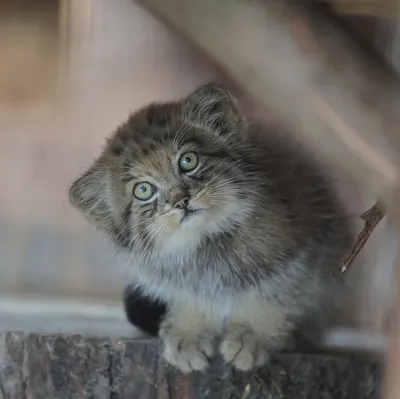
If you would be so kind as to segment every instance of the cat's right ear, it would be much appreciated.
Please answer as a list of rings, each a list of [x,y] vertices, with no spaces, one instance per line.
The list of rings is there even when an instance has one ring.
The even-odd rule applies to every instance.
[[[220,86],[214,83],[210,83],[200,87],[184,99],[183,104],[183,109],[184,117],[198,125],[202,125],[206,128],[222,138],[226,138],[233,134],[241,130],[240,128],[245,121],[244,117],[240,113],[237,104],[237,100],[226,90]]]
[[[92,225],[104,231],[111,229],[113,225],[111,206],[111,191],[109,185],[108,171],[106,165],[99,159],[80,177],[72,184],[69,190],[69,199],[72,206],[81,212]]]

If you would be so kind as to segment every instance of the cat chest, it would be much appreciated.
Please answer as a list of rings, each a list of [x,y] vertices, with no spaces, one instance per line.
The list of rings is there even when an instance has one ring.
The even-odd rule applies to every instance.
[[[222,285],[218,278],[208,276],[205,278],[199,278],[194,275],[188,276],[175,276],[168,278],[160,278],[160,276],[144,274],[140,276],[136,275],[136,282],[148,295],[159,299],[167,303],[182,304],[186,304],[197,307],[207,313],[218,313],[220,318],[228,315],[233,305],[233,300],[234,296],[231,289]]]

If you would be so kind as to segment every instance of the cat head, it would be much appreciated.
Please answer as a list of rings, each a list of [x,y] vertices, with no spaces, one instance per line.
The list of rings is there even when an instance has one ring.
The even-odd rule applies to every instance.
[[[146,252],[157,246],[164,249],[189,248],[199,242],[203,236],[231,230],[250,214],[253,198],[249,189],[251,178],[246,160],[238,153],[238,149],[245,148],[246,122],[237,109],[235,101],[228,92],[213,83],[199,88],[180,102],[152,104],[131,115],[127,122],[120,126],[108,141],[102,153],[86,173],[72,184],[69,195],[72,205],[79,209],[92,224],[109,234],[118,245],[132,250]]]

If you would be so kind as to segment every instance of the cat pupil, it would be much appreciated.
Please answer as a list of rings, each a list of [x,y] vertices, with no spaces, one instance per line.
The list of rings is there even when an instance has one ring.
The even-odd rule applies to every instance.
[[[187,163],[190,163],[191,162],[191,158],[190,157],[186,157],[184,161]]]
[[[147,190],[148,189],[144,186],[141,186],[140,189],[141,192],[146,192]]]

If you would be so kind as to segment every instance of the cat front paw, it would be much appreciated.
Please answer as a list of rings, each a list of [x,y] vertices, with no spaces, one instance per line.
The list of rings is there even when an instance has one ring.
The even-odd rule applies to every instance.
[[[209,365],[210,360],[214,353],[214,344],[215,338],[213,334],[208,332],[188,332],[169,326],[167,327],[163,326],[160,331],[160,337],[162,341],[164,350],[163,353],[164,359],[170,364],[186,374],[195,371],[204,371]]]
[[[259,367],[265,364],[269,359],[268,346],[268,340],[252,331],[249,327],[235,324],[228,327],[223,338],[219,349],[225,362],[230,363],[237,369],[243,371],[248,371],[256,367]]]

